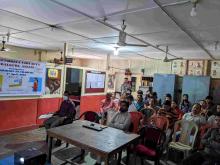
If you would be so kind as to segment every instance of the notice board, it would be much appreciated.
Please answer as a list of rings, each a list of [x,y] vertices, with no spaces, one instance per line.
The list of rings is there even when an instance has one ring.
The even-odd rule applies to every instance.
[[[105,91],[105,84],[106,74],[105,72],[93,71],[86,71],[86,80],[85,93],[100,93]]]
[[[37,62],[31,61],[22,60],[10,59],[0,58],[0,96],[36,96],[43,95],[45,86],[45,80],[46,64],[41,62]]]

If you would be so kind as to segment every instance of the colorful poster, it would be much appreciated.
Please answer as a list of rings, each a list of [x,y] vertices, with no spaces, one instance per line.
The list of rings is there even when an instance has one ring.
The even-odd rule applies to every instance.
[[[52,94],[50,95],[56,94],[60,94],[61,92],[61,69],[51,68],[47,68],[46,71],[46,81],[45,94]]]
[[[176,74],[177,75],[182,76],[186,75],[186,64],[187,64],[186,60],[175,60],[177,61],[173,61],[172,64],[172,74]]]
[[[200,76],[204,74],[204,61],[189,61],[188,64],[188,75],[191,75]]]
[[[211,77],[214,78],[220,78],[220,61],[212,61],[211,64]]]
[[[8,59],[0,58],[0,96],[30,96],[34,95],[35,96],[44,94],[45,75],[45,71],[46,67],[45,63],[40,62],[28,61],[20,60]]]
[[[114,90],[115,84],[115,75],[111,74],[109,74],[108,77],[108,90]]]

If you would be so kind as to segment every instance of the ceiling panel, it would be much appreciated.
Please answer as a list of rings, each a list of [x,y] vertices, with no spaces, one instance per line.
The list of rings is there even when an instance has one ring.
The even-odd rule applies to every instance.
[[[147,41],[153,44],[158,45],[165,45],[163,46],[169,45],[167,46],[174,44],[182,44],[186,43],[191,44],[194,46],[195,46],[194,42],[183,32],[176,30],[178,31],[172,31],[160,32],[144,34],[140,35],[136,35],[137,37]]]
[[[71,40],[79,40],[84,39],[84,37],[78,36],[78,35],[63,31],[64,30],[58,29],[53,29],[49,28],[47,29],[43,29],[36,31],[34,31],[31,33],[47,37],[48,38],[50,38],[56,41],[61,41],[65,42]]]
[[[2,25],[8,27],[14,28],[20,30],[30,30],[38,28],[47,27],[45,24],[41,23],[28,19],[12,14],[7,12],[3,11],[0,10],[0,25]]]
[[[0,4],[1,4],[0,8],[8,11],[17,13],[17,14],[32,18],[49,24],[55,24],[68,21],[76,21],[84,18],[83,16],[68,9],[54,3],[49,0],[0,0]]]
[[[97,22],[93,21],[90,20],[85,22],[74,24],[76,23],[71,23],[63,25],[62,25],[64,28],[75,32],[86,36],[90,38],[95,38],[107,36],[113,36],[118,35],[118,33],[117,31],[103,25]]]
[[[214,26],[218,26],[220,25],[220,21],[216,21],[216,16],[220,15],[220,1],[218,0],[203,0],[198,2],[196,9],[197,11],[197,15],[196,17],[192,17],[190,16],[190,12],[192,8],[192,4],[190,3],[185,4],[183,5],[179,5],[175,6],[167,7],[168,11],[180,22],[187,28],[205,28]]]
[[[131,34],[135,34],[148,33],[161,31],[170,30],[174,30],[178,29],[176,25],[159,9],[157,8],[151,10],[143,11],[135,13],[131,13],[124,15],[118,16],[114,16],[109,19],[108,20],[109,23],[118,25],[118,29],[122,23],[122,21],[126,16],[126,21],[125,23],[127,26],[125,31]]]

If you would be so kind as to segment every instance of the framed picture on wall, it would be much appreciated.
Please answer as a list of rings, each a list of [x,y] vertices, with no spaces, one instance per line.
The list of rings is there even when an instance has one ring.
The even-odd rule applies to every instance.
[[[188,75],[192,75],[199,76],[204,75],[204,61],[202,60],[197,60],[199,61],[196,60],[194,61],[189,61],[188,64]]]
[[[175,74],[180,76],[184,76],[186,74],[187,64],[186,60],[176,60],[172,62],[172,74]]]
[[[211,77],[214,78],[220,78],[220,61],[212,61],[211,64]]]
[[[52,95],[57,94],[61,94],[61,77],[62,71],[61,69],[53,68],[46,68],[46,79],[45,90],[45,94],[49,94]]]
[[[105,92],[105,84],[106,74],[105,72],[93,71],[86,71],[85,92],[86,93],[100,93]]]
[[[113,74],[108,74],[108,80],[107,87],[108,85],[108,90],[114,90],[115,88],[115,75]]]

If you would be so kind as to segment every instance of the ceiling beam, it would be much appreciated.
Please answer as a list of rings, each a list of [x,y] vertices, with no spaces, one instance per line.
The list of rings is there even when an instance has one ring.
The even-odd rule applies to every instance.
[[[215,59],[211,53],[202,45],[198,39],[197,41],[197,38],[188,30],[179,22],[178,21],[169,11],[160,4],[159,0],[153,0],[166,15],[186,34],[200,47],[203,51],[207,53],[207,54],[211,59]]]
[[[105,26],[120,32],[121,30],[122,32],[122,30],[102,20],[98,20],[94,17],[78,10],[69,6],[66,5],[62,3],[55,0],[50,0],[51,2],[55,2],[54,3],[66,8],[71,10],[84,16],[87,17],[92,20],[101,24],[105,25]],[[157,47],[154,45],[150,43],[136,37],[130,34],[126,33],[127,35],[128,36],[129,36],[141,42],[154,48],[162,52],[166,53],[166,51]],[[168,53],[171,56],[176,57],[178,57],[172,54]]]

